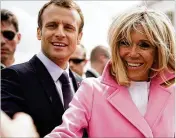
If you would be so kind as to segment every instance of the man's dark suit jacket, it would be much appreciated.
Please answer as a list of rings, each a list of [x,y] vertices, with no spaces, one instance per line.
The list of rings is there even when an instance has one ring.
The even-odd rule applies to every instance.
[[[1,107],[3,111],[4,111],[11,117],[17,112],[24,112],[30,115],[33,119],[38,131],[40,136],[42,137],[51,132],[54,128],[62,123],[62,116],[65,110],[61,101],[54,82],[52,78],[47,70],[41,61],[35,56],[28,62],[27,62],[9,67],[2,70],[1,75]],[[75,91],[77,90],[79,85],[81,81],[81,78],[70,71],[70,76],[72,79]],[[24,129],[26,128],[21,128]]]
[[[85,74],[87,79],[89,77],[93,77],[97,78],[98,76],[96,73],[91,70],[87,70]]]
[[[5,65],[1,63],[0,62],[1,69],[5,68]]]

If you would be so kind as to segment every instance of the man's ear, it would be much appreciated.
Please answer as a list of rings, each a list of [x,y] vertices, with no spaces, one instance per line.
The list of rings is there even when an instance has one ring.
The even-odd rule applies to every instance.
[[[81,32],[78,34],[78,38],[77,45],[81,44],[80,43],[82,38],[83,32]]]
[[[89,60],[87,59],[85,59],[84,64],[85,62],[85,66]]]
[[[17,44],[19,44],[21,40],[21,34],[19,33],[17,33]]]
[[[37,39],[40,40],[41,40],[41,30],[38,26],[37,31]]]

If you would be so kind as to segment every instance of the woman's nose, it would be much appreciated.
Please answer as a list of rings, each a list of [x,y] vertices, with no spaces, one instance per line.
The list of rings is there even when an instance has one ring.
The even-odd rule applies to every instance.
[[[139,55],[139,50],[137,46],[131,46],[130,52],[129,53],[130,57],[138,57]]]

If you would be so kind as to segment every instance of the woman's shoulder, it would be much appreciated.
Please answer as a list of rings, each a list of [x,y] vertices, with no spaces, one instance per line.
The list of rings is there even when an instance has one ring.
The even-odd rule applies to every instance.
[[[153,82],[156,83],[165,88],[169,87],[175,84],[175,72],[174,71],[172,72],[167,72],[169,71],[165,72],[167,71],[163,72],[162,74],[158,74],[154,80],[153,78]]]

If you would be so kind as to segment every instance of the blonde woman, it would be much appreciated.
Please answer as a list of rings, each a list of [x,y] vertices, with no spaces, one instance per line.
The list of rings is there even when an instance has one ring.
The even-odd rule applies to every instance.
[[[124,13],[116,18],[111,25],[109,32],[109,44],[111,48],[112,57],[105,69],[101,77],[97,78],[89,78],[84,80],[70,104],[70,107],[63,116],[63,121],[62,125],[55,128],[47,137],[81,137],[83,133],[83,127],[87,130],[89,137],[170,137],[174,137],[174,109],[174,93],[175,89],[174,80],[175,65],[174,48],[176,46],[174,29],[169,19],[163,13],[143,8],[142,8]]]

